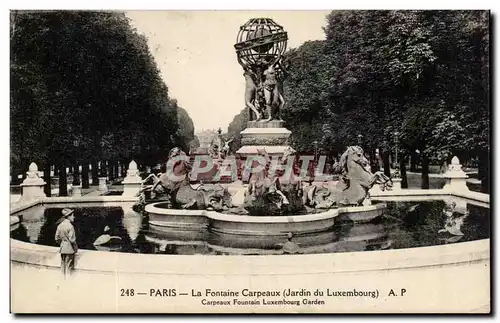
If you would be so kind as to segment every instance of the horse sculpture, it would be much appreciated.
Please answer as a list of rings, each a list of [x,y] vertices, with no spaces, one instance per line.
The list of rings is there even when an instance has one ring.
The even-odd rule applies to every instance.
[[[176,147],[170,151],[167,163],[172,168],[170,172],[166,171],[159,176],[150,176],[155,181],[153,185],[149,185],[141,189],[140,193],[148,192],[164,194],[167,196],[172,207],[184,209],[201,209],[212,208],[217,211],[232,207],[231,196],[228,191],[219,185],[212,187],[202,184],[197,189],[193,188],[189,182],[189,178],[191,167],[188,162],[188,158],[180,148]],[[176,160],[171,159],[176,158]]]
[[[258,155],[264,157],[265,165],[260,172],[252,173],[248,181],[248,186],[244,196],[244,208],[252,215],[272,215],[281,214],[283,206],[289,204],[288,198],[283,193],[280,189],[279,177],[272,177],[268,174],[271,161],[265,149],[263,149],[258,151]],[[261,166],[258,161],[253,161],[253,164],[249,166],[253,169],[257,167]]]
[[[369,190],[376,184],[381,185],[381,190],[390,190],[392,186],[392,181],[381,171],[372,173],[365,167],[369,163],[365,156],[362,148],[358,146],[349,146],[340,159],[339,166],[341,174],[341,178],[336,185],[329,185],[317,188],[313,187],[305,193],[304,200],[308,206],[319,208],[329,208],[333,206],[357,206],[362,205],[363,201],[369,197]]]
[[[230,193],[226,189],[219,185],[213,188],[207,187],[203,184],[196,189],[191,186],[188,179],[188,174],[186,177],[180,184],[177,190],[176,190],[171,193],[171,200],[173,208],[190,209],[198,209],[198,210],[210,208],[214,209],[216,211],[221,211],[225,208],[231,208],[232,206]]]
[[[275,171],[274,176],[280,190],[287,198],[289,203],[283,206],[284,212],[287,213],[296,213],[305,208],[302,200],[303,190],[302,178],[300,176],[300,168],[295,157],[295,152],[291,147],[286,147],[284,152],[278,163],[279,169]]]
[[[186,175],[191,171],[191,167],[188,162],[186,154],[178,147],[175,147],[169,151],[169,159],[166,163],[172,163],[171,168],[172,172],[167,172],[167,167],[163,166],[160,168],[160,175],[150,174],[143,180],[141,189],[139,194],[146,192],[153,198],[159,198],[165,194],[169,194],[178,187]],[[182,156],[177,160],[172,162],[172,159],[178,156]],[[145,184],[152,180],[153,184],[149,185]]]

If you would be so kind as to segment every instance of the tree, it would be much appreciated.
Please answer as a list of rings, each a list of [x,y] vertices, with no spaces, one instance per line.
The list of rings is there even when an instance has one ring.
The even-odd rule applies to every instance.
[[[300,151],[309,150],[313,141],[320,141],[324,150],[333,153],[357,142],[356,138],[359,133],[363,134],[363,148],[368,152],[378,147],[395,154],[394,133],[399,132],[401,160],[405,160],[418,149],[421,153],[423,165],[422,176],[423,188],[428,187],[428,164],[449,161],[452,155],[458,155],[466,159],[475,156],[482,156],[480,175],[486,185],[489,145],[489,71],[489,13],[485,11],[379,11],[333,11],[327,18],[325,29],[326,40],[305,43],[297,49],[290,50],[287,54],[289,61],[289,76],[285,82],[285,97],[287,101],[284,117],[292,134],[294,145]]]
[[[234,117],[233,120],[229,125],[227,134],[228,138],[234,138],[231,144],[232,149],[234,152],[238,148],[242,146],[241,139],[241,132],[247,127],[247,123],[249,120],[249,113],[247,108],[244,108],[241,112]]]
[[[195,139],[194,130],[194,124],[186,110],[182,108],[178,107],[177,109],[178,113],[179,135],[181,143],[180,145],[184,151],[189,151],[191,142]],[[177,106],[177,103],[174,104]]]
[[[133,30],[125,14],[117,12],[64,11],[26,12],[13,11],[11,17],[11,156],[12,169],[25,167],[30,161],[38,161],[47,168],[55,164],[60,170],[61,183],[66,181],[65,166],[74,164],[95,165],[100,161],[109,166],[109,176],[113,177],[118,163],[127,164],[133,158],[141,164],[154,164],[162,156],[161,152],[170,148],[179,141],[178,130],[177,107],[170,99],[167,87],[162,80],[153,57],[148,48],[146,38]],[[61,185],[60,194],[65,195],[65,185]]]

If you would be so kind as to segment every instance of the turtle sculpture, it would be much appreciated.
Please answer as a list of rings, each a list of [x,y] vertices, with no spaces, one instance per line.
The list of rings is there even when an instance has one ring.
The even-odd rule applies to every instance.
[[[111,237],[110,232],[111,231],[108,225],[104,229],[104,233],[96,239],[93,243],[94,246],[100,246],[112,243],[114,243],[118,242],[122,240],[122,238],[118,236],[112,236]]]

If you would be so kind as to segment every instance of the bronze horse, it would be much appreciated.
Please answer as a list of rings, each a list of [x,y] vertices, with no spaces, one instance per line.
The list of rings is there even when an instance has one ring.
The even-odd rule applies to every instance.
[[[169,152],[169,159],[167,163],[171,167],[171,171],[167,171],[158,177],[153,175],[155,183],[142,189],[141,192],[147,191],[156,192],[160,189],[160,191],[168,196],[172,207],[184,209],[201,209],[212,208],[219,212],[225,208],[223,207],[232,208],[231,198],[233,198],[226,189],[219,185],[212,187],[202,184],[197,189],[193,188],[189,182],[189,177],[191,170],[186,154],[179,148],[175,147]],[[171,160],[179,155],[181,157]]]
[[[303,192],[303,186],[302,179],[300,176],[300,168],[295,156],[295,152],[291,147],[287,147],[284,152],[278,163],[281,169],[275,171],[274,176],[277,183],[277,186],[282,193],[286,196],[289,203],[283,207],[286,213],[294,213],[299,212],[305,207],[302,200]]]
[[[369,162],[364,156],[363,148],[356,146],[349,146],[340,158],[339,165],[341,176],[339,182],[335,185],[325,185],[319,188],[314,186],[310,187],[305,193],[303,201],[309,206],[320,208],[329,208],[333,206],[357,206],[362,205],[363,201],[369,197],[369,190],[376,184],[380,184],[382,190],[389,190],[392,186],[392,180],[380,171],[373,173],[366,169]]]
[[[363,200],[368,197],[368,191],[376,184],[381,184],[383,189],[391,186],[392,182],[383,172],[379,171],[372,173],[367,170],[366,166],[369,165],[369,161],[365,158],[364,153],[362,148],[358,146],[349,146],[341,157],[339,163],[344,172],[342,180],[336,185],[340,191],[337,200],[337,205],[362,205]]]
[[[287,198],[279,188],[279,177],[270,177],[268,173],[271,161],[265,149],[263,149],[258,151],[258,156],[264,157],[265,165],[262,170],[251,174],[248,181],[248,186],[244,196],[244,207],[250,214],[259,215],[268,215],[278,213],[280,213],[283,205],[290,204]],[[262,166],[258,161],[253,161],[251,168]]]

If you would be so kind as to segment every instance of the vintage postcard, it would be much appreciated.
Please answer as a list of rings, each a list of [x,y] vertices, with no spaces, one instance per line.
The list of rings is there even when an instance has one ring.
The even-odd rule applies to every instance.
[[[10,10],[10,309],[12,313],[346,313],[491,313],[490,216],[490,12],[486,10],[320,10],[301,11],[49,10]]]

